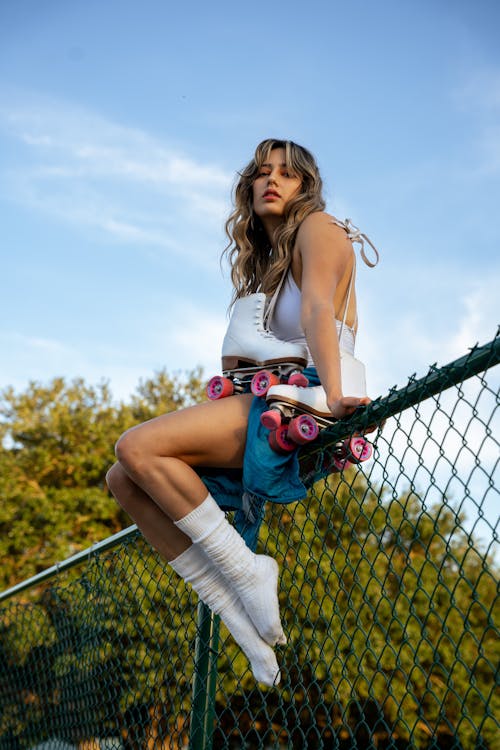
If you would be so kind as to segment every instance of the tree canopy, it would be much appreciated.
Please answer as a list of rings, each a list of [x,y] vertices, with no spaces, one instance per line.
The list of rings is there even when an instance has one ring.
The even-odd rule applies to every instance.
[[[394,739],[398,747],[429,748],[439,734],[456,739],[455,747],[493,747],[498,700],[493,693],[500,646],[494,616],[498,571],[493,561],[474,547],[449,499],[444,494],[431,506],[413,485],[399,494],[371,484],[363,472],[353,468],[315,483],[305,503],[268,507],[258,546],[277,558],[281,568],[280,603],[290,645],[279,654],[285,680],[276,705],[271,691],[264,696],[257,690],[243,654],[222,626],[217,697],[219,734],[235,732],[250,707],[267,733],[282,732],[291,747],[304,748],[304,737],[323,737],[336,747],[363,748]],[[48,585],[37,602],[7,607],[2,614],[0,656],[0,694],[7,708],[0,722],[0,740],[17,736],[30,747],[30,731],[45,732],[49,719],[78,741],[100,727],[104,733],[124,725],[131,734],[168,706],[172,716],[168,731],[190,714],[190,682],[194,667],[195,597],[141,538],[135,538],[88,565],[70,585]],[[105,487],[104,479],[117,437],[132,424],[204,399],[201,371],[196,370],[181,378],[162,371],[140,384],[128,403],[115,403],[107,385],[90,386],[80,379],[68,382],[58,378],[46,385],[33,383],[21,394],[7,388],[0,399],[0,547],[3,589],[130,524]],[[323,747],[322,740],[308,740],[310,747]]]
[[[120,434],[133,425],[159,415],[203,400],[202,372],[198,369],[182,375],[171,376],[164,370],[141,382],[127,403],[115,402],[106,382],[92,387],[79,378],[69,382],[62,378],[55,378],[47,384],[32,382],[22,393],[8,387],[0,395],[0,554],[3,563],[0,575],[0,590],[12,585],[104,538],[131,523],[111,497],[105,485],[105,473],[114,460],[114,445]]]

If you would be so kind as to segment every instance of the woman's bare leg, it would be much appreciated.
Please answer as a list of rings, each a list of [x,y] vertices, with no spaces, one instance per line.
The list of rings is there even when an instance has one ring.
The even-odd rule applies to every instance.
[[[201,404],[161,416],[129,430],[121,437],[116,446],[116,454],[120,464],[128,476],[174,521],[184,517],[202,503],[207,495],[206,487],[192,467],[238,468],[242,466],[246,437],[248,417],[252,396],[241,395]]]
[[[159,508],[168,518],[194,542],[200,545],[240,598],[261,637],[271,645],[285,642],[280,620],[277,594],[278,566],[272,558],[251,553],[241,538],[229,524],[195,471],[194,466],[226,468],[242,467],[249,410],[253,396],[240,395],[213,402],[209,402],[159,417],[128,431],[118,442],[116,450],[119,463],[127,475]],[[154,523],[154,516],[148,516],[149,521],[142,517],[140,501],[135,503],[135,520],[141,531],[145,523]],[[170,544],[185,545],[185,538],[170,536]],[[169,549],[167,553],[172,560],[174,551]],[[146,513],[152,513],[149,505]],[[174,534],[170,525],[169,533]]]
[[[130,478],[121,465],[117,462],[110,470],[107,476],[108,486],[124,509],[136,522],[145,537],[171,564],[176,571],[185,581],[190,583],[200,597],[212,610],[220,615],[226,625],[249,659],[255,679],[271,686],[279,683],[280,677],[279,669],[274,651],[260,636],[239,597],[235,595],[221,571],[213,564],[200,546],[192,543],[190,538],[184,534],[158,504]],[[204,488],[203,495],[208,491]]]
[[[108,472],[106,479],[109,488],[119,504],[136,523],[145,538],[167,561],[171,561],[183,553],[192,543],[190,538],[186,536],[148,495],[130,479],[120,464],[116,463]]]
[[[217,402],[210,402],[159,417],[129,430],[118,441],[116,451],[119,460],[109,471],[106,478],[110,490],[118,502],[135,522],[144,536],[168,562],[190,547],[191,541],[172,521],[185,516],[207,498],[207,489],[190,465],[219,466],[223,468],[242,466],[248,416],[251,397],[239,396]]]

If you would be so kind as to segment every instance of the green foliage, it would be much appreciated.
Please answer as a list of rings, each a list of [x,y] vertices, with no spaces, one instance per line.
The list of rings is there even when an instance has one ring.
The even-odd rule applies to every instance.
[[[161,414],[176,410],[205,400],[205,382],[201,368],[197,368],[182,377],[175,375],[171,376],[164,370],[156,373],[155,377],[140,382],[136,394],[132,395],[130,407],[133,416],[134,422],[139,423],[145,421]]]
[[[281,604],[292,647],[285,652],[285,663],[292,685],[301,685],[299,691],[288,691],[286,698],[296,703],[303,691],[319,686],[321,704],[329,714],[332,706],[340,706],[345,724],[353,704],[373,702],[391,731],[414,747],[426,747],[428,736],[437,736],[443,723],[457,733],[465,747],[474,747],[481,726],[485,738],[494,739],[497,727],[484,713],[500,708],[494,697],[495,668],[500,656],[496,615],[498,571],[493,562],[474,550],[447,498],[428,510],[415,490],[396,498],[382,488],[369,487],[361,472],[350,471],[315,485],[308,503],[296,505],[292,511],[273,508],[262,539],[264,547],[282,563]]]
[[[82,576],[63,586],[49,584],[37,601],[9,607],[3,612],[0,654],[0,702],[4,710],[0,725],[0,748],[14,736],[23,748],[31,746],[33,736],[38,741],[48,738],[47,727],[62,727],[66,740],[76,744],[98,734],[116,734],[118,729],[133,732],[137,730],[137,712],[139,707],[168,704],[174,718],[189,710],[196,628],[193,596],[176,576],[168,576],[161,560],[139,534],[103,557],[95,557]]]
[[[198,368],[183,378],[179,376],[170,377],[164,370],[139,385],[129,404],[114,403],[108,385],[89,386],[81,378],[68,383],[62,378],[56,378],[46,385],[34,382],[23,392],[17,394],[11,387],[4,390],[0,397],[0,555],[3,563],[0,575],[0,589],[4,588],[26,578],[94,542],[103,539],[129,523],[107,491],[104,479],[107,470],[114,460],[114,445],[120,434],[136,423],[199,401],[203,398],[202,375]]]
[[[218,724],[230,733],[244,718],[242,707],[268,729],[267,744],[278,743],[278,736],[288,737],[289,747],[305,747],[308,734],[323,731],[327,747],[332,735],[353,738],[350,748],[367,748],[364,732],[381,744],[391,735],[401,747],[427,748],[431,739],[447,732],[460,739],[462,748],[475,748],[480,731],[485,747],[493,748],[497,726],[493,717],[500,707],[494,695],[495,669],[500,654],[495,621],[496,571],[491,561],[474,551],[457,529],[455,513],[447,502],[426,510],[414,490],[396,498],[368,485],[361,473],[352,471],[316,484],[307,501],[291,506],[269,506],[259,543],[260,550],[276,556],[281,568],[280,604],[289,644],[278,652],[284,680],[279,692],[258,690],[242,653],[222,624],[217,699],[220,713]],[[168,733],[182,732],[191,704],[191,681],[194,668],[196,625],[196,597],[138,534],[114,550],[95,556],[78,578],[64,586],[50,586],[36,604],[16,605],[4,611],[0,675],[9,674],[21,693],[13,696],[6,688],[0,738],[13,735],[28,747],[27,725],[41,734],[43,726],[65,726],[66,737],[76,743],[98,732],[114,734],[118,725],[129,737],[141,727],[151,727],[154,710],[168,717]],[[19,701],[29,701],[24,713],[19,711]],[[29,700],[22,688],[30,684]]]
[[[258,545],[277,559],[281,569],[280,603],[289,645],[278,652],[284,679],[279,691],[259,691],[244,656],[222,624],[217,691],[219,741],[224,747],[229,734],[246,746],[331,747],[410,747],[422,750],[444,746],[492,750],[496,745],[500,705],[495,691],[495,672],[500,656],[498,633],[497,567],[464,529],[465,519],[454,510],[452,499],[436,491],[434,504],[410,482],[406,491],[372,484],[361,466],[315,483],[307,501],[290,506],[268,506]],[[48,727],[58,727],[68,742],[81,743],[91,737],[119,734],[133,747],[160,746],[165,736],[182,745],[191,704],[191,682],[195,663],[196,598],[138,534],[111,551],[93,556],[85,568],[65,574],[65,585],[52,582],[32,593],[36,601],[10,600],[0,619],[0,748],[30,747],[49,736]],[[128,524],[102,483],[117,437],[132,424],[203,399],[201,372],[195,371],[184,380],[161,373],[141,383],[128,404],[113,402],[107,386],[89,387],[83,381],[31,384],[25,393],[4,392],[0,406],[0,494],[0,551],[5,585],[14,583]]]

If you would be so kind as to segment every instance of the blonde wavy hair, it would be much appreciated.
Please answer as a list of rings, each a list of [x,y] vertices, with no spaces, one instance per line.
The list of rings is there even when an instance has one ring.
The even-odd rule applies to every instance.
[[[234,190],[234,208],[225,225],[225,229],[229,242],[222,255],[228,258],[234,290],[232,303],[240,297],[259,291],[272,294],[291,261],[294,244],[300,224],[311,213],[324,210],[325,204],[322,194],[322,180],[314,157],[307,149],[291,141],[272,139],[266,139],[257,146],[253,160],[239,174],[239,179]],[[284,149],[286,168],[293,174],[302,178],[299,193],[287,203],[282,223],[275,233],[272,247],[260,219],[253,211],[253,184],[263,164],[267,162],[271,151],[278,148]]]

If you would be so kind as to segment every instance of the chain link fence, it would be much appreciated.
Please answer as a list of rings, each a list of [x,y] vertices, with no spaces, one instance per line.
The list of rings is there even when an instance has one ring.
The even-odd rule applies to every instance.
[[[500,359],[499,337],[441,369],[431,368],[428,375],[374,402],[366,413],[321,434],[319,443],[302,455],[302,470],[311,489],[307,501],[287,506],[268,506],[257,549],[274,555],[281,567],[280,602],[288,643],[277,655],[283,670],[279,689],[262,689],[255,684],[245,657],[222,626],[132,528],[0,595],[0,750],[94,750],[108,748],[128,750],[309,749],[364,750],[368,748],[494,750],[500,748],[500,698],[495,690],[500,648],[498,601],[498,486],[494,486],[498,455],[498,375],[494,367]],[[341,436],[385,420],[385,426],[370,436],[374,444],[373,460],[332,473],[332,448]]]

